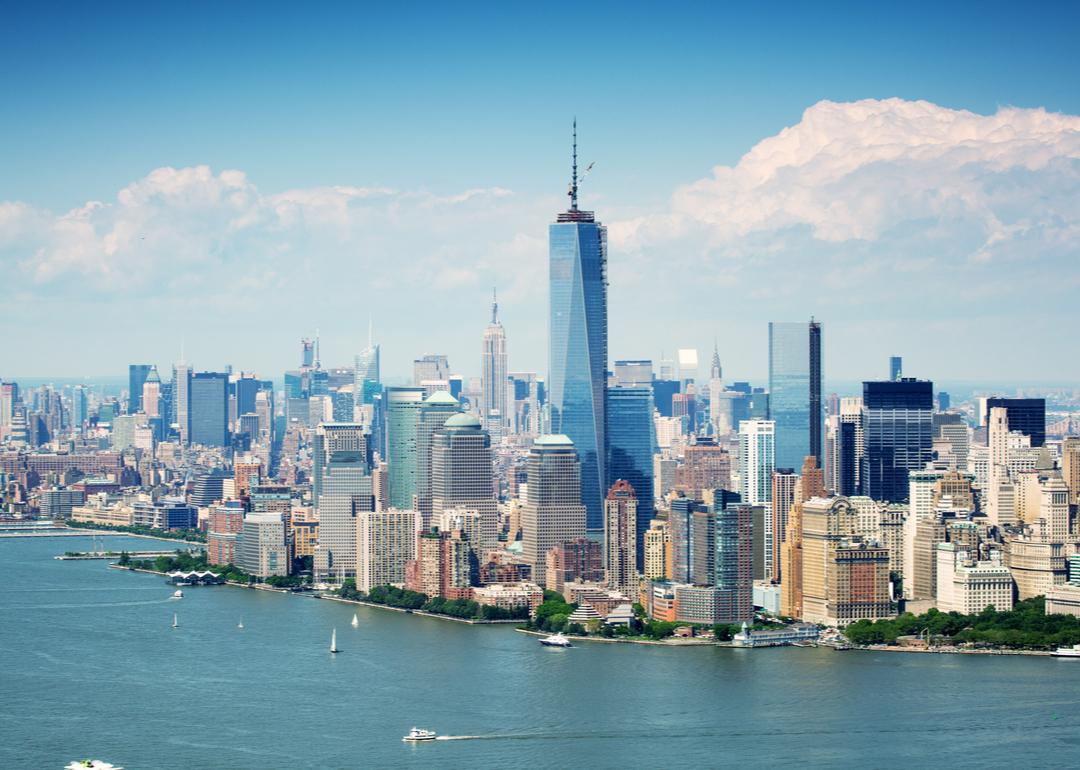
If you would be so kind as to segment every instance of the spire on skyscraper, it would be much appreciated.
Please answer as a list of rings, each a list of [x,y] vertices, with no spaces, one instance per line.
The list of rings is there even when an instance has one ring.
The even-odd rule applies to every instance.
[[[492,317],[492,324],[498,324],[497,313],[498,309],[496,288],[493,287]]]
[[[718,342],[716,338],[714,338],[714,353],[712,357],[710,379],[722,379],[722,372],[721,363],[718,351]]]
[[[576,116],[573,121],[572,138],[572,177],[569,192],[571,202],[570,211],[577,211],[577,196],[578,188],[577,165],[577,149],[576,126]]]

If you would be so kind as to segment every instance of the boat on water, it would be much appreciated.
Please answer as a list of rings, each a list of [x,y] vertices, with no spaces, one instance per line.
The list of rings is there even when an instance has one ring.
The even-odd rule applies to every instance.
[[[237,628],[239,629],[243,629],[244,627],[242,617],[239,621]]]
[[[339,651],[336,644],[336,628],[333,628],[329,652],[337,654]]]
[[[174,615],[173,621],[171,626],[174,630],[175,629],[179,627],[178,618],[178,616],[175,612]]]
[[[351,624],[354,628],[359,626],[359,622],[358,617],[356,613],[354,613],[354,615],[351,621]]]
[[[1064,647],[1058,648],[1054,651],[1053,656],[1057,657],[1076,658],[1080,658],[1080,644],[1076,644],[1070,647]]]
[[[178,589],[173,593],[172,598],[179,599],[183,598],[184,595],[182,589]]]
[[[414,726],[407,735],[402,738],[402,742],[417,742],[432,741],[436,739],[437,735],[434,731],[427,730],[418,728]]]
[[[73,761],[66,766],[63,770],[123,770],[123,768],[104,761],[88,759]]]
[[[568,648],[573,646],[570,641],[562,632],[543,638],[539,640],[542,645],[546,646]]]

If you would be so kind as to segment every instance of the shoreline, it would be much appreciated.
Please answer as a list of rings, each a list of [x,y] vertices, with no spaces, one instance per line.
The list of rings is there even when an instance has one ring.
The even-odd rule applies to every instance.
[[[470,625],[497,625],[520,624],[526,622],[521,619],[510,619],[490,620],[461,618],[418,610],[412,610],[361,600],[350,599],[324,594],[314,593],[313,598],[349,604],[354,604],[379,609],[390,610],[404,614],[408,614],[462,623]]]
[[[935,654],[999,655],[1016,656],[1054,657],[1054,652],[1047,650],[1017,650],[1005,648],[989,648],[971,649],[949,648],[914,648],[891,645],[881,646],[851,646],[847,651],[872,652],[889,652]]]
[[[651,640],[639,639],[594,637],[564,634],[571,641],[623,644],[634,644],[667,647],[715,647],[724,646],[715,641],[694,639],[676,640]],[[517,627],[518,632],[532,636],[543,637],[550,636],[549,632],[535,631]]]

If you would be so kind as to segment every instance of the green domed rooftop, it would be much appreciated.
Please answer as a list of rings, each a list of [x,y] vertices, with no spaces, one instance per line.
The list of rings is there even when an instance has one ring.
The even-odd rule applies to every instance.
[[[459,405],[459,401],[451,394],[447,391],[436,391],[423,402],[429,404],[450,405]]]
[[[475,416],[471,414],[460,413],[452,416],[444,422],[444,427],[449,428],[474,428],[479,429],[481,426],[480,420]]]

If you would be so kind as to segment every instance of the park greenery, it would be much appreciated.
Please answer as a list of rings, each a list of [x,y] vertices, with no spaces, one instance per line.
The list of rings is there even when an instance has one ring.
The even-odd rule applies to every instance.
[[[67,521],[66,525],[72,528],[87,529],[150,536],[160,539],[177,540],[205,543],[207,539],[203,531],[196,529],[180,529],[164,530],[141,525],[119,525],[99,524],[87,522]]]
[[[176,571],[186,572],[199,571],[210,571],[221,576],[225,581],[244,584],[252,584],[259,581],[254,577],[232,565],[210,565],[204,553],[194,554],[179,549],[174,555],[160,555],[152,559],[132,559],[126,552],[122,552],[118,562],[118,566],[164,573]],[[299,580],[299,578],[284,578],[285,583],[279,584],[280,579],[268,578],[265,582],[271,585],[279,585],[283,587],[295,584],[288,581]]]
[[[426,594],[388,585],[376,586],[366,594],[356,589],[355,580],[346,579],[337,594],[344,599],[369,602],[411,611],[419,611],[468,620],[523,620],[528,618],[528,607],[524,605],[510,610],[478,603],[467,599],[449,599],[442,597],[430,597]]]
[[[1045,614],[1044,596],[1016,602],[1013,610],[999,613],[992,606],[975,615],[965,615],[955,612],[942,612],[934,608],[919,616],[905,613],[896,618],[872,622],[864,619],[850,625],[843,632],[853,644],[894,644],[900,636],[921,636],[928,639],[930,643],[992,648],[1046,650],[1080,643],[1080,618],[1071,615]]]

